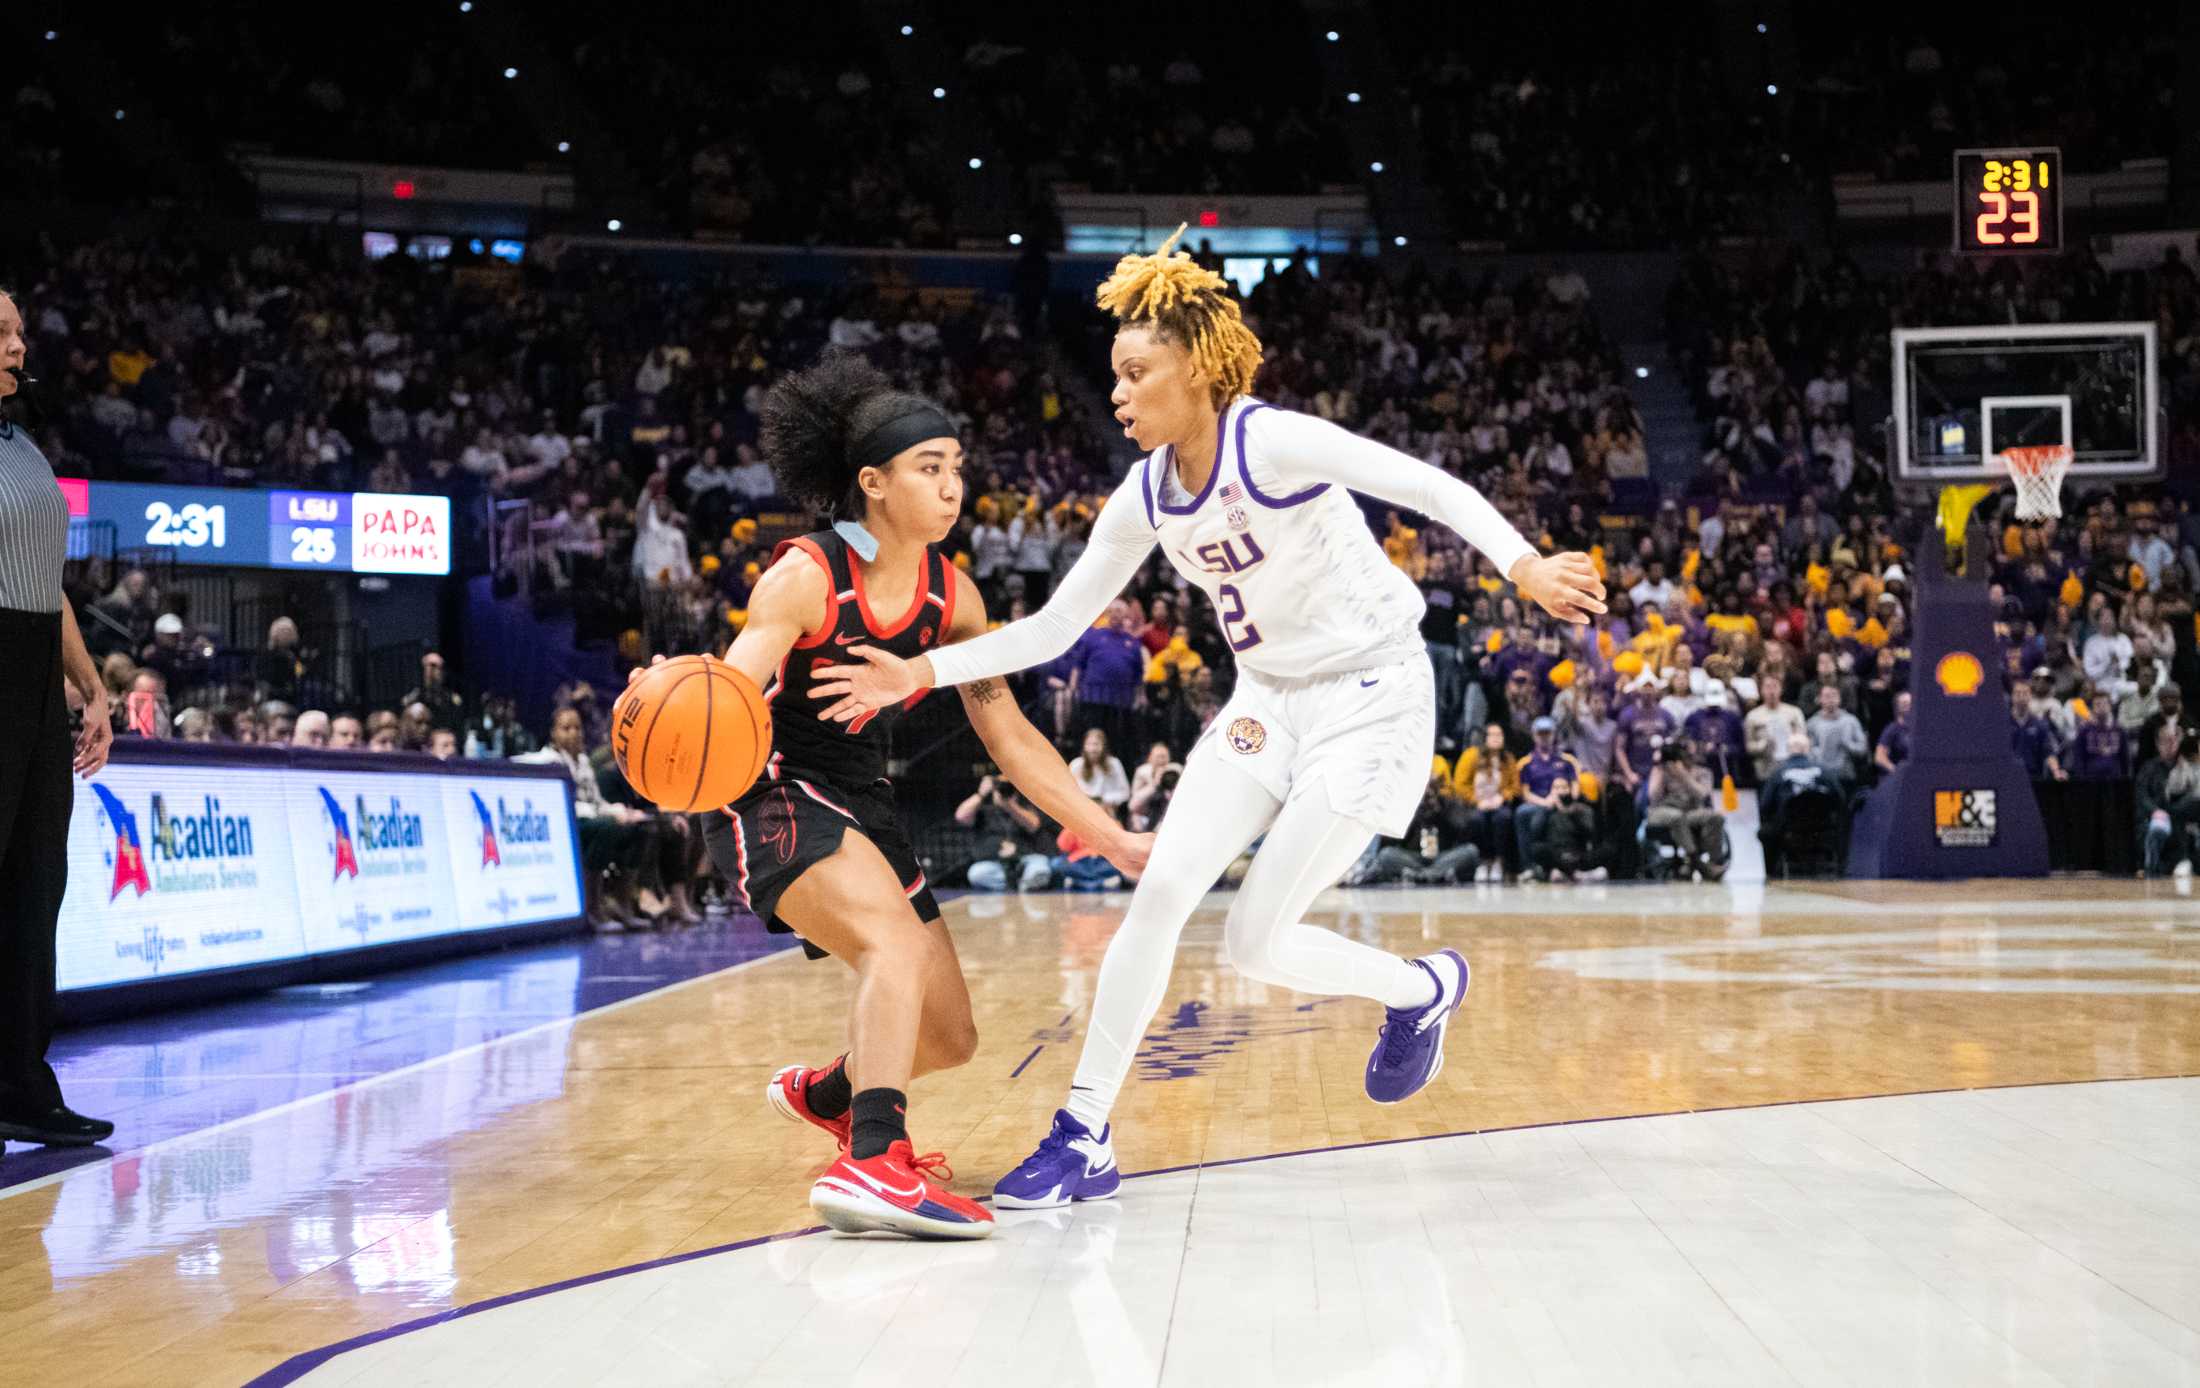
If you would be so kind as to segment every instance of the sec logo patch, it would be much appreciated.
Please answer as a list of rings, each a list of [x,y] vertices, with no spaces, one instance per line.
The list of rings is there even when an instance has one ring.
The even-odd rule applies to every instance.
[[[1250,755],[1260,752],[1265,745],[1266,739],[1265,727],[1258,721],[1249,717],[1239,717],[1228,726],[1227,737],[1233,749],[1241,754]]]

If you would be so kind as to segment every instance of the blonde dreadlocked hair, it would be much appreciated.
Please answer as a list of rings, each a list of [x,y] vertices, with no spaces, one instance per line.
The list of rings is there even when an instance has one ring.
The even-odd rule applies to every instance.
[[[1194,366],[1209,378],[1212,401],[1218,411],[1251,391],[1263,354],[1262,345],[1244,321],[1240,306],[1222,277],[1200,266],[1187,251],[1172,251],[1188,226],[1183,223],[1155,253],[1126,255],[1096,292],[1097,306],[1113,314],[1121,326],[1140,326],[1187,349]]]

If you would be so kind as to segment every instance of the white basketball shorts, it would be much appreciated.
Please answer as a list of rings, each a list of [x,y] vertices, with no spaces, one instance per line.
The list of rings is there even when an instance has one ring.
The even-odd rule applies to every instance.
[[[1280,681],[1241,667],[1233,696],[1202,735],[1186,762],[1204,758],[1239,768],[1282,802],[1319,790],[1337,814],[1362,821],[1390,837],[1404,834],[1425,792],[1431,771],[1435,716],[1434,680],[1428,656],[1418,653],[1399,662],[1346,673]]]

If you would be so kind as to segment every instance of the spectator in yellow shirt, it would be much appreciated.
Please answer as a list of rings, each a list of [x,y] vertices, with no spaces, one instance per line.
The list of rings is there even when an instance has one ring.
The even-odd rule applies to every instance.
[[[1483,742],[1462,751],[1452,774],[1452,789],[1468,808],[1467,841],[1474,843],[1483,854],[1483,875],[1512,877],[1520,869],[1514,861],[1515,844],[1514,809],[1521,796],[1519,762],[1507,753],[1504,725],[1493,722],[1486,727]]]
[[[156,358],[145,352],[139,341],[132,337],[125,346],[110,353],[108,361],[109,376],[127,390],[134,390],[143,376],[156,363]]]
[[[1202,657],[1190,648],[1186,628],[1178,624],[1174,630],[1167,644],[1150,658],[1145,675],[1146,684],[1164,684],[1173,671],[1185,682],[1203,665]]]

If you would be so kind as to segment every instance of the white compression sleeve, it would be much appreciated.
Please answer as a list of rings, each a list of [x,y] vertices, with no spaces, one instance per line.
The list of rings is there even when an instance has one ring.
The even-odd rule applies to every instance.
[[[1500,574],[1508,576],[1517,561],[1537,551],[1475,488],[1437,468],[1387,446],[1361,437],[1319,417],[1265,408],[1253,414],[1246,427],[1290,491],[1325,482],[1428,515],[1458,533],[1494,562]]]
[[[1101,510],[1087,547],[1040,612],[968,641],[936,649],[929,654],[937,688],[1020,671],[1050,661],[1065,652],[1128,584],[1155,543],[1155,533],[1145,513],[1142,467],[1135,467]]]
[[[1303,923],[1315,896],[1335,883],[1377,834],[1369,824],[1333,812],[1325,795],[1296,795],[1283,808],[1256,855],[1228,914],[1225,939],[1231,965],[1248,977],[1308,994],[1361,996],[1394,1008],[1418,1007],[1432,1000],[1435,988],[1430,973],[1406,960],[1326,928]]]
[[[1122,924],[1110,941],[1099,970],[1086,1035],[1066,1108],[1095,1134],[1102,1130],[1154,1014],[1166,993],[1182,928],[1224,869],[1274,821],[1279,803],[1245,773],[1227,764],[1212,752],[1191,755]]]
[[[1101,1132],[1167,988],[1182,928],[1223,869],[1259,834],[1267,834],[1229,912],[1224,945],[1230,964],[1247,977],[1311,994],[1361,996],[1398,1009],[1427,1003],[1434,989],[1429,973],[1406,960],[1302,920],[1315,897],[1338,879],[1376,834],[1371,827],[1331,811],[1325,795],[1301,795],[1283,807],[1256,782],[1222,759],[1212,744],[1189,759],[1133,900],[1101,963],[1085,1040],[1066,1109],[1092,1132]]]

